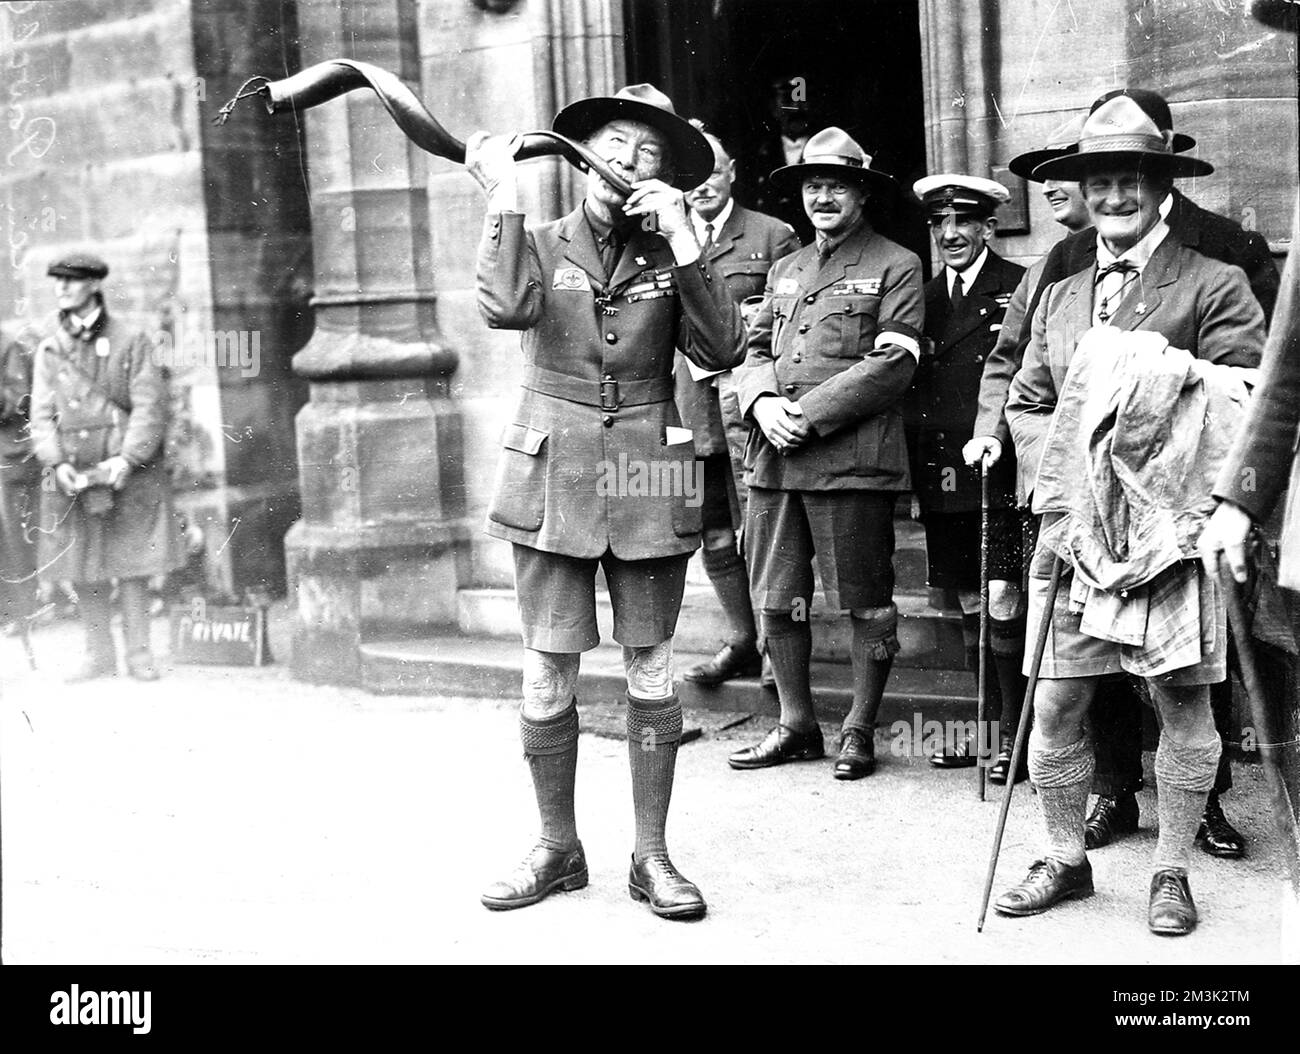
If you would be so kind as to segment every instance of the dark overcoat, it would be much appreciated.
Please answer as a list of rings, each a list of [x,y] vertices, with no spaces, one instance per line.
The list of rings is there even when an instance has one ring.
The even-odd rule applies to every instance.
[[[74,338],[56,320],[37,347],[32,386],[31,425],[36,456],[48,471],[67,461],[80,470],[92,468],[104,459],[121,454],[133,467],[122,489],[112,492],[110,509],[93,513],[89,491],[70,498],[55,486],[42,487],[39,557],[43,578],[81,583],[103,582],[113,579],[162,575],[181,566],[183,558],[163,449],[168,410],[168,390],[162,367],[146,334],[115,319],[104,308],[90,331]]]

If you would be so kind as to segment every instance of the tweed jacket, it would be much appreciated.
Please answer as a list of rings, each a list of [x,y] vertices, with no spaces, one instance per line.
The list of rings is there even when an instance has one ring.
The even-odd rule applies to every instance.
[[[729,293],[736,304],[763,292],[769,270],[774,262],[799,249],[800,244],[792,229],[780,220],[733,204],[730,215],[707,253],[708,261],[715,274],[725,282]],[[714,377],[694,380],[680,353],[675,364],[676,400],[683,424],[694,433],[696,454],[700,457],[728,452],[728,446]]]
[[[1171,232],[1153,253],[1141,275],[1118,306],[1109,324],[1121,330],[1158,332],[1169,344],[1207,361],[1245,367],[1257,367],[1264,338],[1264,315],[1239,268],[1215,261],[1183,246]],[[1078,342],[1091,327],[1096,264],[1046,289],[1033,319],[1032,334],[1022,365],[1011,383],[1006,413],[1027,490],[1031,495],[1049,426]]]
[[[965,465],[961,450],[973,433],[985,360],[1001,335],[1008,303],[1026,270],[989,251],[972,288],[966,291],[955,313],[949,295],[946,267],[925,286],[925,337],[921,358],[904,404],[913,489],[923,513],[959,513],[977,511],[981,508],[980,474]],[[1015,459],[1004,455],[990,472],[990,497],[994,507],[1006,507],[1014,502]]]
[[[507,427],[486,529],[490,535],[545,551],[596,559],[609,550],[623,560],[647,559],[689,553],[698,547],[701,516],[693,443],[674,406],[672,372],[675,346],[706,370],[728,370],[744,357],[744,329],[726,286],[705,260],[678,266],[664,237],[638,226],[630,236],[609,282],[582,205],[565,217],[526,231],[521,213],[487,214],[479,251],[477,273],[478,307],[491,328],[522,330],[523,369],[521,399]]]
[[[815,434],[797,450],[781,455],[756,427],[751,431],[746,456],[746,485],[789,490],[908,490],[910,482],[902,416],[902,399],[915,371],[924,318],[920,259],[913,253],[877,234],[866,221],[844,240],[821,267],[815,242],[778,262],[769,273],[763,306],[752,324],[745,366],[735,372],[740,411],[749,418],[755,401],[768,394],[797,400]]]

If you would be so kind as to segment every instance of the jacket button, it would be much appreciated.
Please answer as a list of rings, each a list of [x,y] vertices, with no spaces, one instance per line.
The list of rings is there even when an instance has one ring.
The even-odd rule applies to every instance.
[[[794,394],[796,390],[797,386],[793,383],[789,383],[784,386],[787,394]]]
[[[802,355],[796,352],[792,357],[792,362],[798,363],[802,361]]]
[[[607,332],[605,335],[606,344],[615,345],[618,341],[618,335],[613,332]]]
[[[807,323],[802,323],[798,329],[799,334],[806,333],[811,329],[811,324]]]
[[[609,415],[605,415],[602,419],[603,427],[609,428],[613,426],[614,422],[614,418]]]
[[[813,304],[815,301],[815,295],[811,294],[805,297],[805,303],[809,304]]]

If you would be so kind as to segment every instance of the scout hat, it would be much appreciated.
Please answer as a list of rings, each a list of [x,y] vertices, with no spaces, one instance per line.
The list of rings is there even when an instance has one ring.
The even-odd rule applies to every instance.
[[[1097,99],[1090,109],[1090,114],[1094,112],[1103,104],[1119,96],[1125,96],[1136,102],[1162,132],[1172,132],[1171,145],[1174,153],[1181,153],[1196,147],[1196,141],[1193,137],[1180,133],[1172,133],[1173,123],[1171,111],[1168,103],[1161,94],[1148,89],[1127,87],[1108,92]]]
[[[1011,159],[1007,164],[1011,172],[1027,180],[1038,182],[1042,180],[1033,175],[1034,168],[1043,162],[1060,156],[1076,145],[1081,135],[1086,114],[1078,114],[1068,120],[1053,131],[1048,137],[1044,148],[1024,152]]]
[[[47,272],[48,276],[76,279],[103,279],[109,271],[108,265],[103,260],[92,254],[84,252],[75,252],[63,256],[49,266]]]
[[[563,108],[554,119],[551,129],[569,138],[582,141],[611,121],[621,119],[638,121],[649,125],[663,134],[669,142],[674,166],[673,186],[683,190],[693,189],[709,177],[714,165],[713,151],[703,134],[677,115],[670,99],[652,85],[644,83],[623,87],[613,96],[592,97],[574,102]]]
[[[970,215],[986,218],[992,215],[998,206],[1010,200],[1010,194],[1001,184],[993,180],[961,174],[948,173],[923,177],[913,184],[913,189],[929,216],[945,214]]]
[[[1040,164],[1032,171],[1035,180],[1054,179],[1080,182],[1089,172],[1108,165],[1134,165],[1143,170],[1170,177],[1198,176],[1213,173],[1213,167],[1207,162],[1173,152],[1173,131],[1161,130],[1139,103],[1129,95],[1119,94],[1108,100],[1099,103],[1085,120],[1079,144],[1067,152]]]
[[[1300,21],[1300,0],[1254,0],[1251,13],[1256,20],[1273,29],[1293,32],[1297,32],[1297,26]]]
[[[871,167],[872,157],[865,153],[859,144],[840,128],[831,126],[812,136],[805,145],[800,163],[779,167],[770,174],[771,183],[783,189],[796,190],[806,178],[820,175],[831,176],[857,184],[868,192],[893,189],[896,185],[892,176]]]

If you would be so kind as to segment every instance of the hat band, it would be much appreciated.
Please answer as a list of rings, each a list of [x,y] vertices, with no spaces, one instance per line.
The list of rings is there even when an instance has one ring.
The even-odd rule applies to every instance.
[[[1173,152],[1171,146],[1162,136],[1137,133],[1098,136],[1082,139],[1078,146],[1079,154],[1106,152],[1134,152],[1166,154],[1172,156]]]
[[[828,154],[817,154],[815,155],[805,155],[801,163],[806,165],[827,164],[840,165],[858,168],[864,168],[863,160],[850,155]]]

